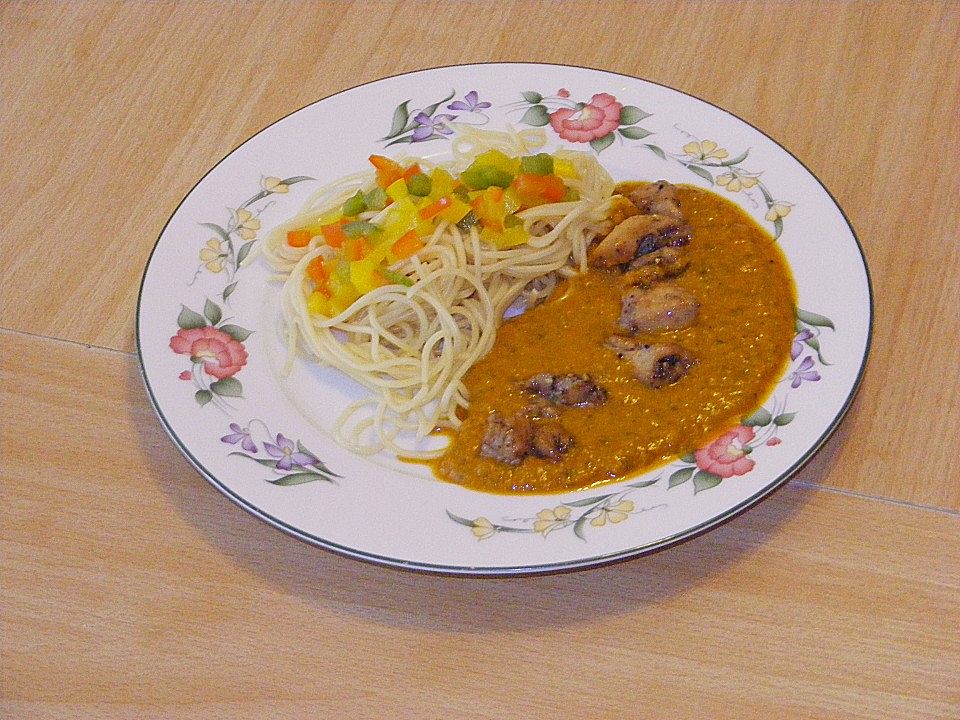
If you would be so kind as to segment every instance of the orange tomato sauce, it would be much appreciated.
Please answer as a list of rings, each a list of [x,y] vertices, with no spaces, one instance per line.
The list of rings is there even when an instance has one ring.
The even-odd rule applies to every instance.
[[[760,406],[785,371],[795,327],[796,291],[786,260],[773,238],[738,206],[714,193],[689,186],[679,186],[679,198],[686,218],[693,230],[691,243],[683,249],[690,268],[674,282],[692,292],[701,304],[696,322],[688,329],[637,335],[638,340],[653,343],[679,343],[698,359],[688,375],[672,386],[651,390],[633,376],[631,364],[603,345],[605,338],[623,331],[617,326],[623,282],[621,274],[594,269],[561,284],[547,302],[503,323],[492,351],[469,371],[465,379],[472,405],[444,455],[429,463],[439,478],[477,490],[501,494],[565,492],[597,486],[660,466],[711,441]],[[564,409],[559,420],[577,442],[558,463],[529,456],[515,467],[479,455],[489,413],[496,410],[509,417],[531,401],[521,387],[524,381],[541,372],[588,374],[608,391],[608,402],[597,407]]]

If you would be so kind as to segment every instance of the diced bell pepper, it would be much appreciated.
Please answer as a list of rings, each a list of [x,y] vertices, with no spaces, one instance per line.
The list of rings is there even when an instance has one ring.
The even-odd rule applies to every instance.
[[[520,172],[537,175],[549,175],[554,173],[554,164],[553,157],[547,153],[539,153],[532,156],[525,156],[520,159]]]
[[[409,193],[406,180],[399,178],[388,186],[386,189],[386,195],[395,201],[398,201],[409,197]]]
[[[290,247],[301,248],[305,247],[308,245],[314,234],[305,228],[287,231],[287,243]]]
[[[313,291],[307,299],[307,307],[310,312],[315,315],[331,316],[330,301],[323,294],[318,291]]]
[[[354,217],[365,211],[367,208],[365,196],[362,190],[358,190],[357,193],[343,203],[341,210],[344,216]]]
[[[548,175],[544,176],[522,173],[516,177],[512,184],[512,189],[516,190],[516,195],[523,208],[527,208],[548,203],[561,202],[566,194],[566,187],[561,178],[556,175]]]
[[[404,173],[404,169],[400,164],[393,160],[384,156],[378,155],[370,155],[369,160],[376,169],[376,181],[378,186],[385,189],[398,179],[402,178]]]

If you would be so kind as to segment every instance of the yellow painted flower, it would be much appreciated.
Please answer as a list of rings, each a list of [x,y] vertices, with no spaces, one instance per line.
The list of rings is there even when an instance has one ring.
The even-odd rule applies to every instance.
[[[772,204],[765,216],[766,220],[772,222],[785,217],[789,214],[793,206],[792,204],[780,201],[777,201]]]
[[[471,531],[478,539],[482,540],[493,536],[497,531],[491,522],[485,517],[479,517],[472,521]]]
[[[533,528],[535,532],[541,533],[545,536],[550,532],[562,526],[570,515],[570,508],[566,506],[561,505],[551,509],[544,509],[537,513],[537,519],[534,523]]]
[[[222,241],[217,238],[211,238],[201,250],[199,256],[201,261],[208,270],[214,273],[218,273],[222,271],[224,267],[224,261],[228,255],[224,250]]]
[[[608,521],[615,524],[627,519],[629,515],[634,509],[634,503],[629,500],[623,500],[612,506],[601,508],[600,514],[591,519],[590,524],[595,527],[603,527]]]
[[[748,189],[756,186],[759,181],[757,176],[735,171],[718,175],[715,182],[722,187],[724,187],[730,192],[738,192],[743,189]]]
[[[692,141],[683,146],[683,152],[687,154],[691,159],[701,162],[714,159],[717,160],[724,160],[730,155],[726,149],[718,147],[717,143],[711,140],[698,141]]]
[[[250,240],[256,237],[256,232],[261,228],[261,222],[248,210],[244,208],[236,209],[236,224],[238,233],[243,240]]]
[[[284,193],[288,192],[289,188],[288,184],[283,183],[281,179],[273,176],[263,177],[261,184],[263,190],[272,193]]]

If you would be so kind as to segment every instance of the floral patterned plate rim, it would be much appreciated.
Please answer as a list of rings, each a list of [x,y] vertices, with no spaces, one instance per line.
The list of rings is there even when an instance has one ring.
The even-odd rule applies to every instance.
[[[741,512],[781,485],[816,452],[844,416],[860,383],[870,346],[873,304],[869,275],[861,246],[842,210],[819,180],[781,145],[724,109],[663,85],[599,69],[530,63],[489,63],[432,68],[384,78],[339,92],[281,118],[238,146],[199,180],[167,221],[144,270],[137,310],[137,347],[147,393],[166,431],[201,475],[242,508],[297,538],[351,557],[397,567],[455,575],[523,575],[595,566],[651,552],[703,532]],[[364,168],[368,154],[444,157],[452,135],[463,125],[540,130],[549,149],[564,147],[595,153],[616,179],[663,179],[711,188],[735,201],[767,228],[786,254],[796,280],[799,298],[790,367],[767,400],[722,436],[659,469],[604,487],[569,494],[511,497],[478,493],[434,480],[426,469],[385,456],[358,457],[332,441],[331,420],[364,391],[334,371],[298,361],[290,374],[281,373],[284,351],[277,321],[277,287],[257,252],[263,233],[293,214],[317,184]]]

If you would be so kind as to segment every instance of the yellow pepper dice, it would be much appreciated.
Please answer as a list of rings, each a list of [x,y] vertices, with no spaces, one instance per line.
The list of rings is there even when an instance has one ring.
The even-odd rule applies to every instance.
[[[431,187],[431,191],[428,197],[434,201],[440,198],[451,194],[458,183],[449,172],[442,168],[436,168],[430,172]]]
[[[402,178],[395,181],[386,188],[386,195],[395,201],[397,201],[409,198],[409,193],[406,182],[403,178]]]
[[[495,247],[500,250],[506,250],[526,243],[530,238],[522,226],[513,226],[506,228],[501,232],[484,227],[480,234],[481,241],[485,242]]]
[[[350,263],[350,276],[352,284],[361,296],[384,284],[382,278],[377,271],[381,267],[381,263],[380,259],[367,258]]]
[[[476,157],[474,164],[481,165],[491,166],[515,176],[519,172],[520,164],[519,158],[512,158],[498,150],[492,149],[482,153]]]
[[[457,223],[467,215],[471,210],[471,206],[456,197],[452,197],[449,205],[438,213],[436,217],[453,223]]]
[[[578,179],[579,175],[571,161],[563,159],[559,159],[555,157],[553,162],[554,174],[562,178],[573,179]]]
[[[316,315],[331,316],[329,300],[321,293],[317,291],[313,291],[307,299],[307,308],[312,314]]]

